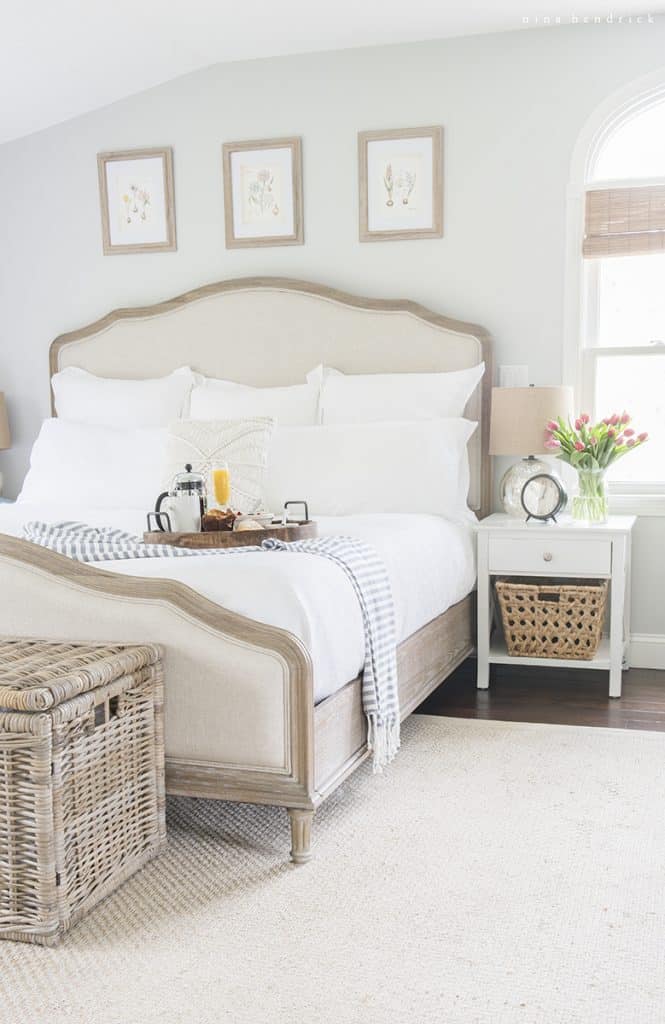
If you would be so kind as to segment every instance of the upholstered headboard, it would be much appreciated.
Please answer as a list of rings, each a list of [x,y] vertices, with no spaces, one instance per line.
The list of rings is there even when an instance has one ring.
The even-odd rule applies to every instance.
[[[470,506],[483,516],[490,508],[491,473],[488,446],[489,397],[492,379],[492,359],[488,333],[476,325],[449,319],[408,300],[370,300],[303,281],[268,277],[231,280],[209,285],[153,306],[117,310],[92,324],[56,338],[50,349],[50,374],[68,366],[77,366],[101,376],[139,379],[163,375],[184,364],[204,374],[258,386],[273,386],[304,382],[305,375],[321,362],[348,373],[413,372],[447,371],[469,367],[485,361],[487,373],[467,408],[468,417],[479,420],[479,427],[470,443],[471,479]]]

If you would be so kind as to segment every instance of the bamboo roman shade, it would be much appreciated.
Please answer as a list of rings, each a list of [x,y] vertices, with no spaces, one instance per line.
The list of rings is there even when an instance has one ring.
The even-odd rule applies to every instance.
[[[652,185],[590,190],[586,194],[585,227],[583,246],[583,254],[586,258],[634,255],[665,252],[665,185]]]

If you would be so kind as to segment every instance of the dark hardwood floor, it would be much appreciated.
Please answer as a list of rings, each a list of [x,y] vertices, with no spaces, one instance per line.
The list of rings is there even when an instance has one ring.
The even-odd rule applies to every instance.
[[[416,713],[455,717],[607,727],[659,731],[665,731],[665,672],[648,669],[632,669],[624,673],[622,698],[610,700],[607,693],[607,673],[588,670],[546,670],[529,667],[493,666],[489,691],[478,691],[475,684],[476,661],[470,658],[418,708]]]

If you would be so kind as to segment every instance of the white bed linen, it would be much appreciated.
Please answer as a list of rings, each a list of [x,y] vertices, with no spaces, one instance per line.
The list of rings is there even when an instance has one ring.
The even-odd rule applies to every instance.
[[[345,574],[329,560],[291,552],[268,555],[252,551],[218,557],[183,559],[145,559],[98,563],[104,570],[132,576],[175,579],[222,606],[256,620],[288,630],[300,638],[313,659],[315,703],[321,701],[358,675],[364,662],[364,634],[360,610],[351,585]],[[372,543],[386,563],[392,585],[399,643],[468,594],[475,584],[473,527],[430,515],[405,515],[384,513],[317,519],[321,535],[347,534]],[[21,503],[0,506],[0,533],[21,536],[23,524],[35,518],[51,522],[72,518],[95,525],[109,525],[142,534],[145,514],[137,510],[87,510],[77,507],[46,507]]]

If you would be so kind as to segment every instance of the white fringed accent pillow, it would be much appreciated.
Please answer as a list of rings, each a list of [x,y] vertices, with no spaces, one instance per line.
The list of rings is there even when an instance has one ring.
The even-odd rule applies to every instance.
[[[226,463],[229,467],[231,488],[230,505],[236,510],[246,513],[256,512],[262,501],[262,487],[268,449],[274,429],[274,420],[266,417],[240,420],[184,420],[170,424],[167,442],[164,486],[168,486],[174,475],[183,471],[186,464],[191,464],[194,470],[205,475],[209,494],[212,494],[211,472],[216,464]]]

